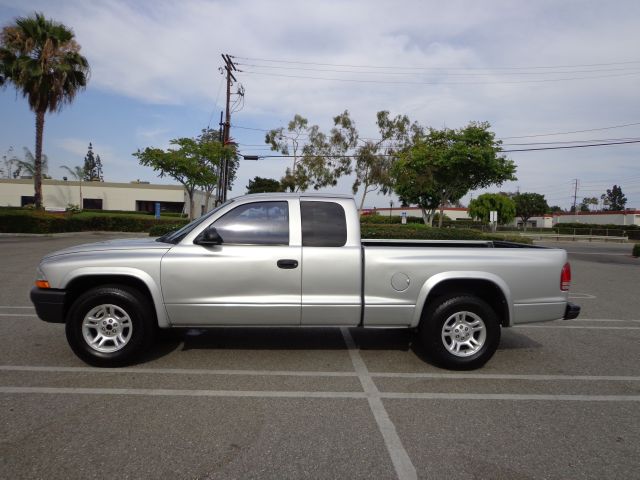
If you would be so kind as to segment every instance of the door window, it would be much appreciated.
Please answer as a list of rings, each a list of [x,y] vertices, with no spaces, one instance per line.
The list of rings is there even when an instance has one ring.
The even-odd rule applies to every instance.
[[[301,204],[302,240],[302,246],[321,247],[341,247],[346,244],[347,236],[347,231],[345,213],[344,208],[339,204],[332,202],[304,201]]]
[[[289,245],[289,218],[288,203],[284,201],[278,202],[258,202],[240,205],[217,220],[213,223],[224,244],[271,245]]]

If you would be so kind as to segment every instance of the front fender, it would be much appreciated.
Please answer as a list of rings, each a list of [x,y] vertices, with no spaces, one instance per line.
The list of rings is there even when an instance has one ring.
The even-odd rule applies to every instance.
[[[136,268],[128,267],[82,267],[73,270],[66,274],[60,287],[64,289],[74,280],[81,277],[90,276],[125,276],[135,278],[143,282],[147,287],[151,295],[155,309],[159,328],[166,328],[170,327],[159,283],[155,281],[151,275],[144,271]]]
[[[430,293],[436,286],[444,281],[453,280],[478,280],[489,281],[499,288],[503,295],[507,303],[508,311],[507,326],[511,326],[514,317],[513,304],[510,289],[503,279],[496,275],[491,273],[479,271],[452,271],[448,272],[441,272],[427,279],[421,288],[416,301],[416,306],[412,320],[411,327],[418,327],[422,312],[421,307],[425,305]]]

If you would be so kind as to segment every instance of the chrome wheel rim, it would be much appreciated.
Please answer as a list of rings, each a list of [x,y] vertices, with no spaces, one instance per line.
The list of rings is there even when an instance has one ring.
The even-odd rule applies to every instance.
[[[91,349],[101,353],[112,353],[120,350],[126,346],[130,340],[132,335],[132,322],[130,317],[124,309],[116,305],[110,304],[104,304],[95,307],[88,312],[84,318],[82,325],[82,332],[84,340]]]
[[[482,319],[473,312],[461,311],[453,314],[444,322],[441,335],[443,344],[449,353],[459,357],[467,357],[475,354],[484,346],[486,339],[486,327]]]

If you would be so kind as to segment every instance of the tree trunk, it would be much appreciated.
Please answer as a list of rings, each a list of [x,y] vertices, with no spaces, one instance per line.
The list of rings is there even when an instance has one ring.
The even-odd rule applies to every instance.
[[[443,219],[444,213],[444,206],[442,203],[440,206],[440,210],[439,223],[438,227],[441,228],[442,228]]]
[[[364,186],[363,196],[362,197],[359,208],[359,214],[362,214],[362,212],[366,195],[367,195],[367,190],[368,184],[365,183]]]
[[[433,210],[431,210],[432,213],[427,213],[427,211],[424,207],[420,207],[421,209],[423,221],[425,225],[432,226],[433,217]]]
[[[193,220],[194,218],[194,198],[193,200],[194,193],[194,189],[192,189],[187,191],[189,204],[189,220]]]
[[[36,111],[36,140],[34,166],[34,200],[36,209],[42,209],[43,205],[42,186],[42,155],[43,133],[45,118],[45,111]]]

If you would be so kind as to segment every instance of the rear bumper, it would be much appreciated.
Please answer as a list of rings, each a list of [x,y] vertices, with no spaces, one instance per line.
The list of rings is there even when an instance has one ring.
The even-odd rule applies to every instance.
[[[566,320],[578,318],[581,308],[580,306],[569,302],[566,307],[564,316],[562,318]]]
[[[35,307],[37,315],[41,320],[52,323],[65,323],[64,312],[66,293],[64,290],[44,289],[33,287],[30,293],[30,298]]]

